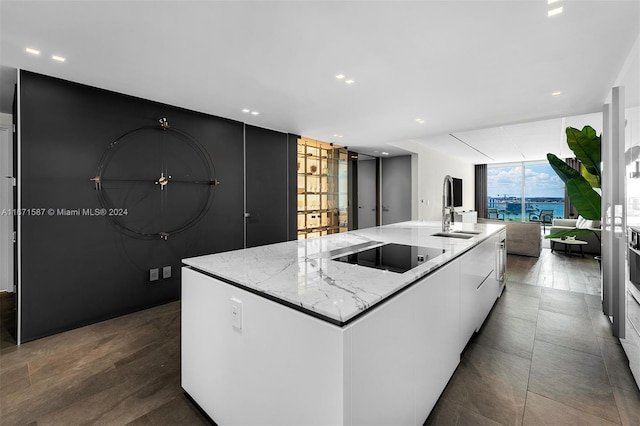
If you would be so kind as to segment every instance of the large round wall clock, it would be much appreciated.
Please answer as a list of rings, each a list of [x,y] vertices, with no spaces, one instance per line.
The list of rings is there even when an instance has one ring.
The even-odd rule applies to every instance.
[[[214,165],[206,149],[195,139],[185,132],[170,126],[166,118],[161,118],[158,125],[144,126],[127,132],[109,144],[99,161],[96,175],[93,179],[101,208],[99,214],[104,215],[117,230],[131,237],[141,239],[167,239],[171,236],[185,231],[197,224],[205,215],[213,202],[216,187],[219,183],[216,178]]]

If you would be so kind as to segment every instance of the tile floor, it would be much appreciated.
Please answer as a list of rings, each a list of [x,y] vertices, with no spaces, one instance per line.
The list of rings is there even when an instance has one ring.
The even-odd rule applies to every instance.
[[[599,310],[599,274],[597,264],[592,258],[569,257],[544,249],[540,259],[509,255],[507,289],[495,306],[480,332],[473,337],[462,356],[460,364],[426,423],[430,425],[572,425],[640,425],[640,393],[632,379],[620,344],[611,334],[609,324]],[[208,421],[185,397],[180,387],[180,303],[176,302],[27,343],[19,347],[5,342],[0,349],[0,425],[62,425],[87,424],[122,425],[204,425]]]
[[[618,340],[612,336],[610,324],[600,310],[599,268],[593,257],[571,257],[543,249],[540,259],[509,255],[506,288],[479,333],[474,336],[461,356],[461,363],[425,424],[436,425],[640,425],[640,393],[630,373],[626,357]]]
[[[0,425],[55,425],[66,426],[84,424],[119,425],[207,425],[207,421],[183,394],[180,385],[180,302],[168,304],[23,344],[0,349]]]

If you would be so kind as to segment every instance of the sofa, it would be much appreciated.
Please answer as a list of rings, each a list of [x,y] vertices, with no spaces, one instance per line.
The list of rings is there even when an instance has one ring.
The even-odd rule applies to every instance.
[[[541,241],[540,222],[525,222],[507,221],[479,218],[478,223],[488,223],[506,225],[506,237],[507,253],[512,254],[535,257],[539,257],[541,252]]]
[[[588,229],[592,231],[592,233],[585,235],[579,235],[575,237],[578,240],[586,241],[588,244],[582,247],[584,252],[587,253],[599,255],[601,254],[601,236],[600,221],[590,221],[586,220],[579,216],[578,219],[554,219],[550,230],[550,234],[560,231],[578,228],[583,229]]]

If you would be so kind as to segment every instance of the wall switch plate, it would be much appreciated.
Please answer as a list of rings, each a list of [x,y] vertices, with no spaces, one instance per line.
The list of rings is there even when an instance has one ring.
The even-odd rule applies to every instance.
[[[235,298],[231,298],[231,315],[232,327],[241,331],[242,327],[242,301]]]
[[[163,279],[170,278],[171,276],[171,266],[166,266],[162,268],[162,277]]]
[[[159,278],[159,268],[154,268],[149,270],[149,281],[157,281]]]

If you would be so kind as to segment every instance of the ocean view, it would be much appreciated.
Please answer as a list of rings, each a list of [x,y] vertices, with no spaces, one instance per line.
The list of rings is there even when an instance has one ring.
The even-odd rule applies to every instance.
[[[525,199],[524,221],[529,221],[530,217],[536,219],[538,214],[543,210],[553,210],[553,218],[564,218],[564,199],[547,199],[542,200],[538,199]],[[498,218],[509,221],[522,221],[522,204],[521,200],[508,200],[493,198],[489,198],[488,203],[488,208],[494,208],[498,210]]]

